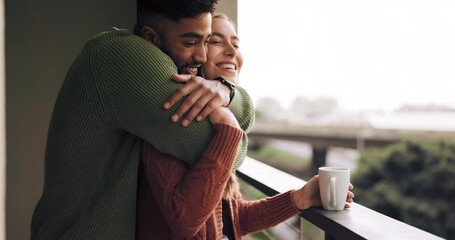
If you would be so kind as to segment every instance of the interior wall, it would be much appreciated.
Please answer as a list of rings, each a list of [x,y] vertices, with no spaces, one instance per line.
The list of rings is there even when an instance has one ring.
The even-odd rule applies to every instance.
[[[0,7],[0,240],[4,240],[6,237],[6,220],[5,222],[6,215],[5,211],[6,207],[5,205],[6,195],[6,140],[5,117],[5,43],[5,33],[4,35],[5,26],[4,5],[2,0]]]
[[[95,34],[114,26],[121,28],[131,28],[135,21],[135,1],[119,0],[114,1],[102,0],[57,1],[47,0],[34,1],[28,0],[5,0],[6,20],[6,115],[7,127],[6,134],[7,146],[6,191],[6,229],[7,239],[29,239],[31,218],[33,210],[42,192],[44,170],[43,165],[44,151],[49,120],[54,102],[67,70],[87,40]],[[237,0],[222,0],[218,10],[231,16],[235,22],[237,18]]]
[[[32,212],[42,192],[43,180],[43,166],[44,150],[48,126],[53,105],[66,72],[88,38],[99,32],[114,26],[126,28],[131,28],[135,20],[135,1],[119,0],[114,1],[104,0],[93,1],[89,0],[69,1],[42,0],[38,1],[24,0],[6,0],[6,72],[7,106],[7,179],[6,202],[6,221],[7,239],[29,239],[31,218]]]

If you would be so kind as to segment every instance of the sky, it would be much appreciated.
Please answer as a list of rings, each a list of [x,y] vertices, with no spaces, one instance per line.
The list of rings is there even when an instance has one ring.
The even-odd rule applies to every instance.
[[[284,107],[289,106],[295,97],[301,96],[311,99],[322,97],[334,97],[341,108],[347,110],[393,110],[404,104],[438,104],[455,108],[455,1],[427,0],[383,0],[379,1],[363,0],[322,0],[318,1],[284,0],[277,1],[265,0],[238,0],[238,33],[241,40],[240,48],[244,56],[244,63],[240,77],[240,85],[246,88],[255,102],[263,97],[273,97],[281,101]]]

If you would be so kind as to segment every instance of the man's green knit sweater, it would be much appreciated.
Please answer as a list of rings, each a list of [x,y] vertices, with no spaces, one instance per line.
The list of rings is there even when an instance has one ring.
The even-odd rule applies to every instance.
[[[170,117],[178,106],[170,110],[163,110],[162,105],[181,84],[173,82],[170,76],[176,72],[176,67],[170,58],[153,45],[127,30],[114,30],[99,34],[89,41],[70,68],[57,99],[52,116],[49,128],[45,160],[45,178],[43,194],[35,209],[32,221],[31,239],[117,239],[126,240],[135,238],[136,193],[137,186],[138,166],[142,141],[147,141],[160,151],[174,156],[191,164],[195,163],[214,135],[214,131],[208,119],[185,128],[179,124],[170,122]],[[229,107],[246,133],[252,125],[254,116],[251,100],[245,91],[239,87]],[[246,153],[246,135],[239,150],[238,163],[242,161]]]

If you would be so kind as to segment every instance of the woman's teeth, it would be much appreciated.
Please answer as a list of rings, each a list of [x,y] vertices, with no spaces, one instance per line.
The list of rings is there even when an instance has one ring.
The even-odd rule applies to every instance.
[[[219,68],[226,69],[235,70],[235,65],[233,64],[219,64],[217,65]]]

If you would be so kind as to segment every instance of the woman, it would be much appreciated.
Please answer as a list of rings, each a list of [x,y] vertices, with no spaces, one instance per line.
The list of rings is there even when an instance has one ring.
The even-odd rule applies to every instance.
[[[171,156],[159,152],[151,145],[144,143],[142,150],[142,158],[140,166],[137,209],[137,239],[240,239],[244,235],[272,227],[310,207],[321,206],[317,176],[310,179],[306,185],[299,189],[286,192],[275,196],[254,201],[245,201],[240,194],[233,168],[235,164],[237,149],[242,139],[242,132],[237,121],[230,111],[225,108],[220,108],[211,114],[209,118],[217,132],[200,159],[193,167]],[[209,39],[208,48],[207,63],[203,65],[203,73],[207,79],[213,79],[218,76],[224,76],[236,84],[243,61],[242,56],[238,49],[239,41],[233,26],[225,15],[214,15],[212,22],[212,28],[213,36]],[[349,193],[347,201],[352,202],[353,194]]]

